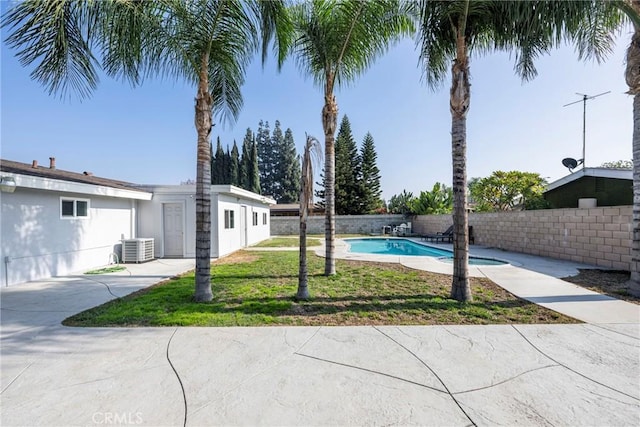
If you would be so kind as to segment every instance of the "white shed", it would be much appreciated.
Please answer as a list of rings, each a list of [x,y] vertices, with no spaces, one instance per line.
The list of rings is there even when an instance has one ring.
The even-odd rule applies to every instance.
[[[211,185],[211,257],[215,258],[227,255],[237,250],[270,238],[270,228],[269,205],[275,203],[273,199],[230,185]],[[155,238],[155,257],[195,257],[195,185],[181,185],[177,186],[147,186],[141,187],[154,194],[151,200],[139,203],[138,228],[140,235]]]

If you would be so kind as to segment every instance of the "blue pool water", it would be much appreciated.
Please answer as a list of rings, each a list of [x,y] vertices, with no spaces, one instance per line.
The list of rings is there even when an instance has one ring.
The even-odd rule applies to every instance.
[[[408,256],[425,256],[438,258],[445,262],[451,262],[453,254],[451,251],[445,250],[424,245],[406,239],[362,238],[356,239],[345,239],[349,246],[349,251],[355,253]],[[507,263],[492,259],[472,257],[469,257],[469,265],[503,265]]]

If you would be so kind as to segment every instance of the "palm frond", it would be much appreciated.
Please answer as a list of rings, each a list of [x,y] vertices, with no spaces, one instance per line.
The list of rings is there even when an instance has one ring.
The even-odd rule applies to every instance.
[[[401,1],[377,0],[368,1],[350,0],[339,1],[333,0],[315,0],[308,2],[297,4],[290,9],[296,33],[294,49],[298,66],[304,74],[312,76],[316,85],[333,87],[334,83],[344,85],[354,81],[357,76],[361,74],[382,54],[395,42],[412,33],[414,24]]]
[[[91,44],[95,41],[91,30],[95,22],[96,15],[92,9],[99,5],[93,2],[80,3],[61,0],[28,0],[17,4],[2,17],[1,27],[10,31],[5,41],[9,47],[17,49],[16,55],[23,66],[36,65],[30,76],[43,85],[49,94],[57,93],[64,97],[69,94],[70,90],[78,94],[81,99],[89,96],[97,86],[99,79],[97,73],[98,62],[91,52]]]
[[[534,63],[537,58],[564,43],[569,43],[575,46],[579,59],[594,59],[600,62],[611,52],[615,33],[623,23],[623,13],[613,3],[596,0],[570,1],[537,0],[523,1],[487,1],[473,0],[439,1],[422,0],[415,6],[419,29],[417,40],[420,50],[420,59],[427,82],[432,88],[442,83],[448,72],[448,66],[455,56],[455,33],[450,27],[462,28],[458,23],[467,4],[466,19],[464,23],[464,34],[470,54],[482,55],[495,51],[502,51],[515,54],[514,71],[526,81],[538,74]]]
[[[640,28],[640,6],[634,6],[633,0],[611,0],[608,4],[612,7],[616,8],[625,15],[626,18],[633,23],[636,28]]]
[[[253,55],[262,48],[263,57],[275,31],[280,65],[287,50],[291,28],[283,1],[203,0],[93,0],[78,1],[57,0],[27,0],[18,4],[3,16],[1,26],[10,30],[6,42],[10,47],[18,49],[17,55],[23,65],[35,65],[32,77],[42,83],[50,93],[76,93],[82,98],[88,97],[97,86],[98,80],[97,68],[102,68],[109,76],[129,81],[133,85],[139,85],[144,78],[157,76],[197,84],[201,59],[206,56],[210,64],[210,90],[214,99],[214,111],[221,119],[230,121],[236,118],[242,105],[241,87],[244,81],[244,75]],[[99,58],[94,57],[94,52],[99,52]]]
[[[269,44],[272,38],[274,39],[273,48],[277,60],[278,68],[282,66],[288,54],[291,47],[293,36],[293,25],[291,20],[285,3],[277,1],[259,1],[253,3],[254,7],[254,15],[260,18],[262,62],[264,64],[267,58]]]
[[[306,142],[302,158],[301,188],[300,205],[300,209],[302,220],[305,222],[312,204],[313,196],[314,166],[319,167],[322,160],[322,147],[319,141],[311,135],[305,134],[306,138]]]

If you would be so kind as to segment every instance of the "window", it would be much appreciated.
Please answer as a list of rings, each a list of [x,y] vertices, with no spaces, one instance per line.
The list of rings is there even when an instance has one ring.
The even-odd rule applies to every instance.
[[[267,213],[263,213],[263,225],[267,225]]]
[[[253,212],[253,226],[257,226],[258,224],[258,214],[257,212]]]
[[[225,210],[224,213],[225,222],[224,227],[226,229],[231,229],[235,228],[234,221],[234,211],[232,210]]]
[[[89,218],[89,200],[85,199],[75,199],[61,198],[60,213],[61,211],[61,218]]]

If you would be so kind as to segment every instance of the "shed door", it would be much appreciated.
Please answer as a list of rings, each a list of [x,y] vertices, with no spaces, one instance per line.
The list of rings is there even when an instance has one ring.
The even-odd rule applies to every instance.
[[[183,216],[183,205],[180,203],[165,203],[163,206],[164,242],[164,257],[183,257],[183,225],[184,221]]]

